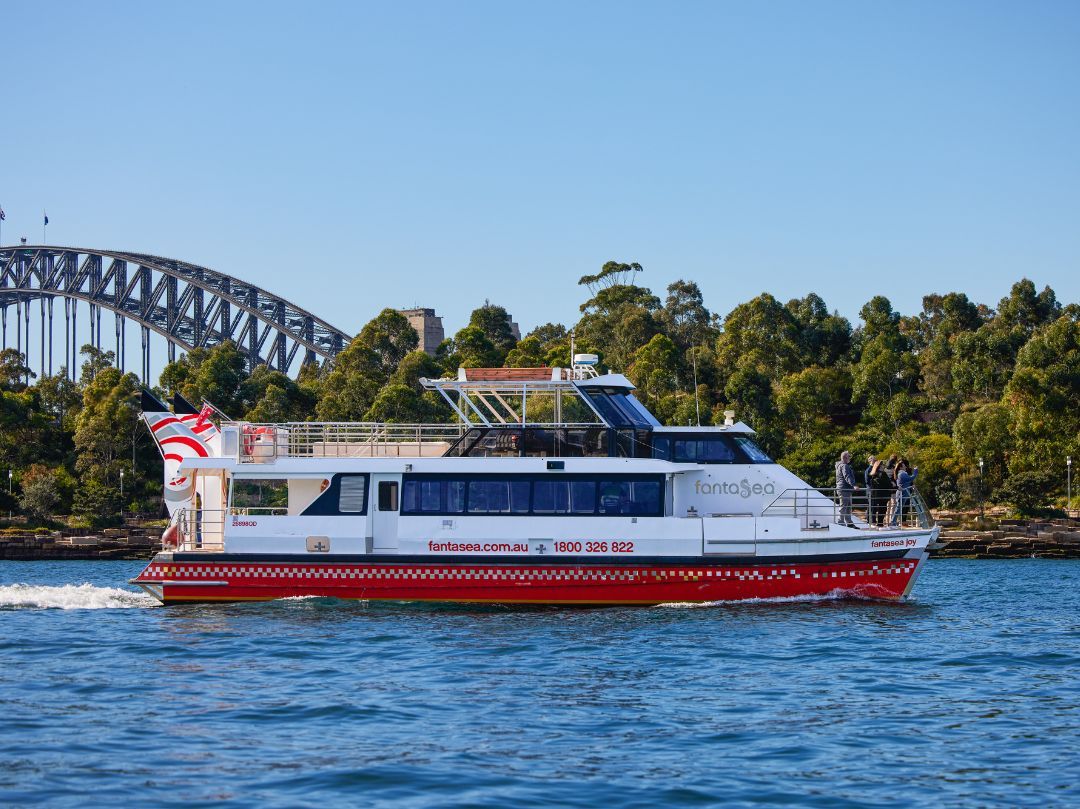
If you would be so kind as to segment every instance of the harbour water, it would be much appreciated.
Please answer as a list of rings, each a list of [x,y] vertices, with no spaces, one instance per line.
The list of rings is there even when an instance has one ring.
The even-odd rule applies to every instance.
[[[6,562],[0,570],[0,806],[201,805],[227,800],[238,806],[768,806],[1059,806],[1080,804],[1080,561],[1031,560],[931,560],[909,603],[828,600],[573,610],[373,605],[304,599],[268,603],[161,607],[123,584],[142,567],[138,562]]]

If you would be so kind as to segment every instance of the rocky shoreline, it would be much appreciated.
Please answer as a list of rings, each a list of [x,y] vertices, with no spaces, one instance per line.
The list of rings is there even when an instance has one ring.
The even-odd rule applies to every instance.
[[[933,557],[990,559],[1013,558],[1080,558],[1080,521],[1067,519],[1039,520],[1000,519],[985,527],[960,528],[957,521],[942,516],[938,521],[942,528],[938,544],[930,551]]]
[[[959,515],[943,515],[937,519],[942,528],[939,541],[931,550],[931,556],[941,558],[1003,559],[1008,558],[1080,558],[1080,520],[1023,520],[995,519],[982,526],[964,528],[965,520]],[[0,535],[0,560],[38,560],[149,559],[161,549],[161,526],[108,528],[93,534],[73,530]]]
[[[105,529],[94,533],[69,529],[61,531],[0,534],[0,560],[12,560],[25,561],[62,559],[81,560],[108,559],[148,559],[161,549],[161,526],[131,527]]]

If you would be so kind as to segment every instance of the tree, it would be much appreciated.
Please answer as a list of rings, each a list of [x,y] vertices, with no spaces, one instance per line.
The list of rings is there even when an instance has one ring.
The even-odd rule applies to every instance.
[[[887,405],[898,392],[909,393],[915,389],[919,374],[918,362],[910,352],[910,342],[902,332],[900,315],[893,310],[888,299],[883,296],[876,296],[859,311],[864,324],[859,336],[860,352],[858,361],[853,368],[853,396],[858,400],[866,403],[871,418],[888,421]],[[890,428],[895,429],[898,423],[893,419]]]
[[[1020,344],[1029,338],[1041,326],[1049,324],[1061,315],[1061,308],[1052,289],[1045,287],[1041,293],[1036,293],[1034,285],[1029,279],[1025,278],[1011,286],[1010,294],[999,302],[997,314],[993,323],[998,329],[1016,335]]]
[[[918,489],[926,498],[931,506],[940,505],[941,494],[945,491],[956,492],[959,479],[968,469],[964,461],[959,457],[953,442],[950,436],[937,433],[932,433],[916,440],[909,453],[909,461],[918,468]]]
[[[575,328],[578,353],[594,352],[599,354],[607,368],[624,372],[629,366],[636,351],[663,330],[657,316],[661,302],[648,289],[624,284],[598,285],[594,283],[589,287],[596,290],[594,296],[580,306],[582,317]]]
[[[115,353],[108,351],[104,351],[87,342],[80,348],[80,355],[85,358],[80,369],[80,385],[84,387],[92,382],[98,373],[115,365]]]
[[[992,401],[1000,398],[1011,376],[1015,362],[1016,347],[1012,335],[987,323],[974,332],[962,333],[956,336],[952,351],[951,379],[954,390],[961,398],[971,400]]]
[[[1080,410],[1076,407],[1080,398],[1080,323],[1066,315],[1038,331],[1019,352],[1015,372],[1007,386],[1004,400],[1015,411],[1014,430],[1016,448],[1009,465],[1013,472],[1046,470],[1051,465],[1056,467],[1066,455],[1080,455]]]
[[[1027,516],[1036,515],[1049,501],[1049,495],[1057,482],[1050,473],[1044,470],[1020,472],[1009,477],[993,494],[993,499],[998,502],[1004,502],[1014,507],[1019,514]]]
[[[517,342],[511,327],[511,317],[505,308],[485,301],[484,305],[474,310],[470,316],[469,325],[480,329],[503,359]],[[501,358],[498,364],[502,365]]]
[[[659,317],[667,335],[681,351],[686,351],[694,347],[713,342],[716,338],[719,330],[714,324],[714,317],[704,305],[702,293],[697,283],[680,280],[674,282],[667,287],[667,296]]]
[[[306,389],[282,372],[261,365],[256,367],[250,376],[241,384],[241,397],[245,403],[252,403],[244,418],[250,421],[267,423],[305,420],[313,414],[316,403],[315,397]]]
[[[774,429],[775,407],[772,396],[772,383],[767,375],[753,368],[741,368],[730,376],[724,390],[724,399],[731,409],[735,410],[736,418],[747,423],[756,430],[763,445],[770,452],[775,455],[781,444],[782,439]]]
[[[781,420],[787,429],[791,445],[808,446],[816,436],[835,428],[839,422],[846,421],[851,409],[852,380],[850,372],[844,369],[814,366],[782,378],[777,388],[776,407]]]
[[[950,406],[957,399],[953,376],[953,369],[956,352],[956,343],[960,336],[973,334],[984,324],[983,312],[963,294],[954,292],[943,295],[936,294],[924,296],[922,312],[917,319],[911,319],[912,342],[917,351],[923,390],[934,401]]]
[[[647,344],[636,351],[627,375],[644,396],[646,406],[656,411],[661,398],[674,393],[676,386],[674,370],[678,365],[678,348],[670,338],[662,334],[656,334]]]
[[[506,356],[504,363],[506,367],[518,368],[529,367],[544,367],[546,363],[546,349],[540,338],[530,335],[522,339]]]
[[[386,308],[365,325],[356,339],[373,352],[380,372],[387,379],[395,371],[402,359],[419,346],[419,337],[405,316],[393,309]]]
[[[22,494],[19,501],[20,509],[30,516],[38,520],[46,520],[53,514],[61,499],[60,489],[55,472],[42,464],[34,464],[24,474],[21,482]]]
[[[471,368],[488,367],[500,367],[505,356],[488,337],[480,327],[470,324],[456,333],[453,343],[453,353],[458,359],[459,367]]]
[[[206,399],[233,417],[241,417],[253,404],[244,396],[244,385],[248,382],[247,361],[233,341],[226,341],[211,348],[195,348],[176,361],[166,365],[160,376],[160,386],[167,391],[178,392],[191,402],[198,403]]]
[[[24,380],[36,377],[27,365],[23,354],[15,349],[7,348],[0,351],[0,390],[16,392],[24,390],[27,386]]]
[[[108,367],[97,372],[84,390],[82,408],[77,418],[74,440],[77,453],[76,468],[80,474],[82,489],[91,480],[110,485],[117,480],[119,471],[123,468],[130,470],[130,465],[125,459],[129,456],[132,436],[138,419],[136,399],[140,386],[138,378],[133,374],[124,374],[116,368]]]
[[[836,313],[830,314],[823,299],[814,292],[801,299],[792,299],[785,305],[796,323],[802,364],[811,365],[815,364],[827,368],[838,364],[846,358],[850,351],[852,339],[852,330],[850,322]]]
[[[1009,459],[1015,444],[1012,433],[1013,416],[1008,406],[998,403],[991,403],[960,414],[953,425],[953,440],[957,451],[972,472],[977,466],[979,458],[983,460],[984,485],[990,489],[1000,486],[1004,479]]]
[[[724,318],[723,331],[716,342],[716,359],[721,382],[726,385],[729,378],[738,370],[751,371],[771,381],[800,370],[801,366],[798,326],[791,312],[768,293],[763,293],[750,301],[737,306]]]
[[[604,264],[599,272],[594,275],[584,275],[578,280],[578,285],[586,286],[592,295],[596,296],[600,291],[615,287],[632,285],[635,274],[644,270],[637,262],[629,264],[609,261]]]
[[[336,358],[321,387],[322,397],[316,408],[318,419],[326,421],[361,421],[404,358],[418,346],[419,338],[404,316],[392,309],[385,309],[369,323]]]
[[[424,389],[421,382],[423,378],[438,378],[441,369],[437,361],[422,351],[415,351],[405,357],[387,384],[378,394],[365,416],[366,420],[393,423],[444,423],[452,420],[453,412],[438,393]]]

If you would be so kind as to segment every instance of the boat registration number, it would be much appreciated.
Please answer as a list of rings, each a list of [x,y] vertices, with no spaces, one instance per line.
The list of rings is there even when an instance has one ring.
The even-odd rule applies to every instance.
[[[634,542],[630,541],[555,541],[554,546],[555,553],[634,553]]]

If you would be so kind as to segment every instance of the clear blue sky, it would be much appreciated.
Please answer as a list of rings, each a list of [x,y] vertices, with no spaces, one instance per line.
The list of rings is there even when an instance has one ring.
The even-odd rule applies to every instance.
[[[993,306],[1022,275],[1055,289],[1063,301],[1080,301],[1080,2],[450,3],[46,3],[9,1],[2,4],[4,116],[0,131],[0,203],[7,212],[3,241],[41,240],[41,209],[48,209],[50,243],[146,251],[200,263],[260,284],[353,333],[384,306],[433,305],[452,333],[485,298],[507,307],[525,330],[545,321],[574,322],[583,294],[575,280],[610,259],[642,263],[641,281],[659,294],[677,277],[698,281],[711,309],[722,313],[764,290],[783,300],[813,291],[853,321],[866,299],[885,293],[902,312],[917,312],[923,293],[959,290]]]

